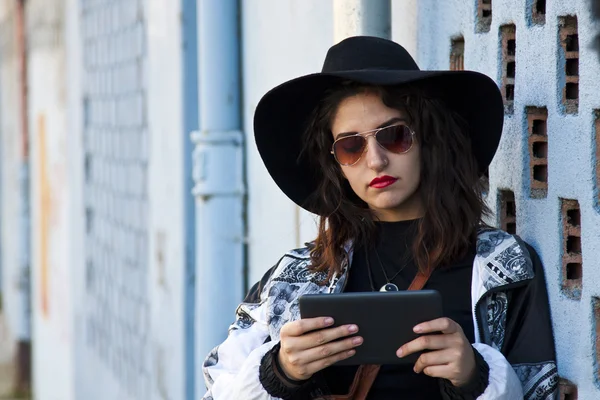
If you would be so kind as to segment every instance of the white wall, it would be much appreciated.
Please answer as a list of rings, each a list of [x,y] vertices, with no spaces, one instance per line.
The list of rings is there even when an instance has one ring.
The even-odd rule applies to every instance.
[[[184,228],[184,196],[192,196],[184,191],[185,176],[183,155],[184,147],[183,126],[182,81],[182,45],[180,15],[182,2],[167,0],[147,0],[148,20],[148,64],[146,81],[148,97],[149,159],[148,176],[150,250],[149,265],[149,285],[151,305],[151,327],[152,337],[149,357],[151,362],[152,399],[184,399],[185,367],[184,357],[185,347],[184,324],[185,245]]]
[[[247,154],[249,267],[250,271],[249,279],[250,285],[259,280],[267,269],[273,266],[287,250],[303,246],[304,242],[314,239],[316,231],[314,220],[311,215],[301,210],[284,195],[273,182],[265,168],[256,149],[253,133],[253,117],[256,105],[264,93],[275,86],[297,76],[320,71],[328,48],[334,43],[332,5],[330,1],[314,0],[292,0],[288,1],[266,0],[247,0],[242,2],[243,72],[243,103],[244,131],[246,135]]]
[[[392,40],[402,45],[409,53],[413,57],[417,63],[419,63],[418,44],[418,36],[419,30],[417,29],[419,22],[419,4],[423,0],[403,0],[399,1],[391,1],[392,11]]]
[[[85,329],[86,311],[85,295],[86,291],[85,243],[84,176],[83,93],[82,37],[80,0],[66,0],[64,10],[64,45],[66,54],[64,70],[69,81],[64,83],[67,113],[66,125],[68,136],[66,143],[68,161],[67,174],[67,180],[69,184],[69,195],[66,201],[68,205],[68,232],[67,256],[69,260],[71,286],[69,291],[72,299],[72,331],[71,346],[73,367],[72,372],[72,399],[81,398],[82,387],[85,383],[85,375],[83,366],[88,365],[83,349],[86,341]],[[49,364],[45,364],[46,372]],[[38,367],[41,373],[42,367]]]

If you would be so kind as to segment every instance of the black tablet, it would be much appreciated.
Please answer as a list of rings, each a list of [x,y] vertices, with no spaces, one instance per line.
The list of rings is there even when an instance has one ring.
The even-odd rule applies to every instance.
[[[415,291],[349,293],[335,294],[305,295],[299,298],[300,313],[302,318],[324,317],[333,317],[335,322],[333,326],[356,324],[359,328],[357,335],[364,338],[363,344],[357,347],[355,355],[345,360],[340,361],[335,365],[386,364],[414,364],[418,358],[420,354],[415,354],[402,358],[396,357],[396,351],[404,344],[415,339],[419,336],[413,332],[413,327],[420,323],[443,317],[441,294],[434,290]]]

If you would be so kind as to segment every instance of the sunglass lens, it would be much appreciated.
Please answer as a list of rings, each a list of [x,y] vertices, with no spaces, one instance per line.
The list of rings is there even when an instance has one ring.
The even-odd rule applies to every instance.
[[[395,153],[403,153],[408,151],[412,145],[412,134],[409,128],[404,125],[395,125],[381,130],[377,133],[376,138],[379,144],[389,151]]]
[[[361,136],[351,136],[349,137],[343,138],[335,142],[333,150],[335,155],[337,159],[340,164],[347,165],[354,164],[361,156],[364,150],[366,139]]]

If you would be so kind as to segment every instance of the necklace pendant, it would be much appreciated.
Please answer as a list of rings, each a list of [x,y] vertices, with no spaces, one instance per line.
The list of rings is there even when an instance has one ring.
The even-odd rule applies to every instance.
[[[380,292],[395,292],[399,291],[398,287],[394,284],[392,283],[388,283],[386,284],[380,288]]]

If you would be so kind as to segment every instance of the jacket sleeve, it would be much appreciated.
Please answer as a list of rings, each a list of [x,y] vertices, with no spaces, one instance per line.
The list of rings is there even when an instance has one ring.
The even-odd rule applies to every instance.
[[[525,286],[515,289],[511,294],[508,300],[507,320],[502,352],[510,363],[522,383],[523,391],[523,398],[527,400],[558,399],[558,373],[556,363],[555,347],[552,323],[546,284],[542,263],[536,251],[529,245],[518,239],[522,247],[528,251],[534,271],[534,278]]]
[[[484,392],[476,400],[512,400],[523,399],[523,392],[520,380],[510,364],[506,359],[502,353],[490,346],[482,343],[476,343],[472,346],[478,351],[489,366],[489,378],[488,385]]]
[[[478,400],[510,400],[514,399],[537,400],[552,400],[558,398],[558,380],[553,335],[546,284],[542,264],[536,252],[519,238],[515,237],[525,255],[526,262],[531,262],[532,278],[522,285],[502,293],[493,294],[495,301],[483,308],[476,310],[481,320],[485,320],[490,307],[497,307],[504,302],[507,306],[505,314],[499,314],[497,323],[505,327],[492,342],[500,343],[499,347],[477,342],[473,345],[480,353],[488,364],[490,369],[488,386]],[[489,336],[489,331],[483,333]],[[483,341],[489,343],[488,339]]]
[[[230,400],[237,399],[260,400],[271,400],[275,399],[266,392],[259,379],[259,370],[262,358],[277,342],[270,342],[266,313],[266,306],[262,293],[265,286],[276,267],[272,267],[264,276],[249,292],[243,303],[237,307],[235,322],[230,326],[227,339],[213,350],[206,358],[202,367],[207,389],[203,399],[208,400]]]

